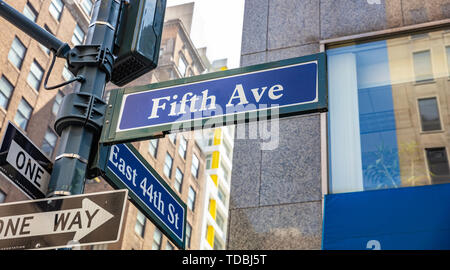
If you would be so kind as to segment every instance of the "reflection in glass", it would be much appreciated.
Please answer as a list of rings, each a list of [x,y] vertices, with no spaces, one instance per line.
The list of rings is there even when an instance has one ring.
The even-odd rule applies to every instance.
[[[445,148],[442,147],[438,148],[434,148],[426,149],[427,158],[431,179],[433,184],[437,184],[443,182],[448,182],[448,175],[450,174],[450,170],[447,156]]]
[[[413,53],[414,65],[415,74],[417,82],[429,80],[432,80],[433,77],[432,72],[431,57],[430,52],[431,51],[427,50],[426,51],[416,52]]]
[[[450,90],[447,59],[450,45],[450,33],[443,31],[428,32],[420,38],[413,38],[406,36],[385,40],[329,49],[327,53],[328,57],[329,111],[330,127],[330,159],[331,179],[330,188],[333,193],[422,185],[450,182],[450,177],[447,153],[450,143],[448,139],[450,101],[448,97]]]
[[[419,104],[420,117],[421,121],[422,131],[426,131],[441,130],[441,126],[440,121],[438,107],[437,103],[436,98],[427,98],[418,100]]]

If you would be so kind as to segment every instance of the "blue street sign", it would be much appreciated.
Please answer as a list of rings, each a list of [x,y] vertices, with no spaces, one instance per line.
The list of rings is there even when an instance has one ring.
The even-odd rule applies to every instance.
[[[170,123],[191,119],[201,118],[205,115],[213,115],[221,107],[222,113],[229,114],[256,110],[258,106],[249,106],[262,104],[271,108],[275,103],[277,107],[298,104],[304,104],[317,101],[318,97],[317,76],[317,62],[309,62],[281,68],[266,70],[266,71],[201,82],[196,84],[187,84],[180,86],[159,89],[125,95],[117,131],[124,131],[133,129]],[[228,108],[232,108],[229,112],[225,112]],[[297,91],[288,91],[293,89]]]
[[[193,128],[203,128],[207,126],[233,124],[240,121],[257,120],[260,115],[281,117],[298,113],[325,110],[327,106],[326,95],[325,57],[323,53],[308,56],[232,70],[208,74],[172,81],[137,87],[118,89],[112,91],[101,142],[106,143],[114,143],[149,138],[163,132],[179,130],[189,130]]]
[[[105,172],[106,180],[119,189],[125,188],[129,190],[129,195],[132,201],[139,209],[144,214],[172,240],[179,248],[184,249],[184,240],[186,216],[186,205],[170,187],[136,150],[131,144],[119,144],[108,147],[109,151]]]

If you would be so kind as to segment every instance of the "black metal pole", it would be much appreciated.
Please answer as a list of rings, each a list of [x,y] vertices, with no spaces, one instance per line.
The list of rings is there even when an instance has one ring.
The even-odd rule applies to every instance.
[[[0,16],[4,18],[24,32],[31,37],[49,49],[54,51],[58,57],[65,57],[70,48],[68,44],[63,42],[47,31],[10,6],[2,0],[0,0]]]
[[[65,125],[61,132],[61,137],[48,189],[47,197],[66,195],[82,194],[84,191],[84,183],[91,147],[98,143],[98,131],[86,125],[73,124],[69,124]],[[114,44],[115,29],[117,26],[121,3],[121,0],[97,0],[94,5],[94,9],[85,45],[101,45],[102,50],[108,50],[112,52]],[[106,71],[94,65],[84,65],[78,71],[78,75],[82,75],[85,79],[76,91],[78,94],[77,98],[88,97],[101,100],[103,95],[105,86],[109,77]],[[91,102],[89,106],[92,107],[96,104]],[[65,110],[70,108],[61,108],[60,112]],[[90,110],[96,108],[87,108]],[[62,106],[66,103],[63,101]]]
[[[65,97],[58,113],[58,117],[55,123],[55,129],[61,137],[47,193],[48,197],[65,195],[82,194],[84,190],[84,184],[91,148],[97,145],[103,117],[100,107],[106,105],[102,99],[105,86],[110,79],[114,60],[112,53],[114,46],[114,41],[122,0],[96,0],[85,44],[71,49],[69,45],[63,42],[47,31],[4,2],[0,0],[0,16],[4,18],[34,39],[54,52],[56,56],[67,58],[71,71],[76,70],[77,76],[82,76],[83,80],[78,84],[75,92]],[[72,60],[75,67],[70,65]]]

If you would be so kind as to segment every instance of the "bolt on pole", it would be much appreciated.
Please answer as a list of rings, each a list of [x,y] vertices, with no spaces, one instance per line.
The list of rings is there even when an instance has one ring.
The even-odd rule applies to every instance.
[[[101,68],[97,65],[81,65],[77,71],[76,76],[82,75],[86,80],[76,86],[75,95],[67,95],[61,105],[57,120],[55,124],[55,128],[60,135],[60,141],[48,189],[47,197],[66,195],[82,194],[84,190],[85,176],[91,151],[91,147],[98,143],[98,140],[100,131],[98,127],[89,124],[96,115],[91,113],[96,111],[97,107],[102,106],[102,99],[106,83],[110,80],[110,75],[107,70]],[[118,22],[121,4],[121,0],[97,0],[94,5],[93,15],[90,23],[85,45],[95,45],[97,46],[84,46],[84,52],[91,50],[83,55],[87,55],[93,51],[99,51],[97,59],[103,57],[109,52],[113,51],[115,32]],[[71,121],[77,118],[77,114],[83,114],[87,112],[86,119],[79,121]],[[59,121],[61,115],[64,115],[64,121]],[[70,64],[70,51],[68,58]],[[113,63],[109,63],[112,67]]]

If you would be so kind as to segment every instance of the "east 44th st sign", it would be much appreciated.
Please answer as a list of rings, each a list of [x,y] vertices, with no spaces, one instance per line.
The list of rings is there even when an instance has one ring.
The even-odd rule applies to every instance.
[[[117,191],[87,194],[20,202],[0,205],[0,250],[13,249],[45,249],[78,245],[97,244],[118,241],[127,194],[127,189]]]
[[[131,144],[118,144],[110,146],[101,146],[98,164],[106,181],[114,187],[120,189],[128,189],[131,202],[148,218],[176,245],[180,248],[184,250],[185,242],[185,227],[187,215],[186,205],[163,179],[150,165]]]

